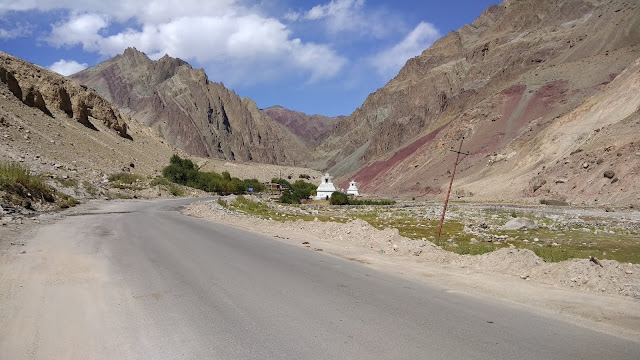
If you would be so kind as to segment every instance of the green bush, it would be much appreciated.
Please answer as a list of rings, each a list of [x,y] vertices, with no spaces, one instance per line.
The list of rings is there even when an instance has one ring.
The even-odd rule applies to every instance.
[[[292,187],[291,183],[284,179],[280,178],[273,178],[271,181],[271,183],[275,184],[279,184],[283,189],[292,189]]]
[[[316,194],[316,185],[300,180],[295,181],[293,184],[289,183],[286,179],[272,179],[272,183],[277,183],[281,185],[284,189],[284,190],[280,198],[280,203],[295,204],[300,204],[302,199],[307,199],[312,196]]]
[[[349,204],[349,200],[346,194],[341,192],[335,191],[337,192],[333,192],[330,198],[330,204],[333,205],[345,205]]]
[[[181,158],[177,155],[173,155],[170,160],[170,164],[162,170],[162,175],[169,181],[178,184],[220,194],[242,194],[246,193],[248,188],[253,188],[253,192],[259,192],[264,191],[265,186],[255,179],[242,180],[236,177],[231,177],[230,173],[226,171],[221,174],[214,172],[201,172],[195,164],[190,160]]]

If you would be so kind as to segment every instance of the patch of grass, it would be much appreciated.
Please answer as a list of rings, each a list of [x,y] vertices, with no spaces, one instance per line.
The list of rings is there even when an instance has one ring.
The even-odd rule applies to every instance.
[[[112,183],[124,185],[130,185],[144,180],[143,176],[136,174],[129,173],[125,172],[119,172],[121,173],[116,173],[109,175],[108,180]]]
[[[156,177],[151,181],[150,186],[158,186],[166,190],[174,196],[181,197],[185,195],[184,189],[180,186],[176,184],[171,182],[167,179],[163,177]]]
[[[349,199],[348,202],[349,205],[359,205],[380,206],[393,205],[397,203],[396,202],[392,200],[382,199],[377,200],[363,199]]]
[[[85,181],[82,182],[82,185],[86,192],[91,195],[94,196],[98,195],[99,191],[99,189],[91,183],[90,182],[85,180]]]
[[[221,206],[225,208],[229,207],[228,206],[227,201],[226,201],[222,199],[217,199],[217,201],[216,202]]]
[[[518,248],[531,250],[547,262],[557,262],[575,258],[586,258],[593,256],[599,259],[608,259],[623,262],[640,263],[640,230],[627,229],[610,219],[569,219],[564,217],[544,216],[522,210],[471,210],[455,209],[450,211],[443,226],[440,242],[436,241],[439,223],[439,216],[434,220],[425,220],[423,212],[402,208],[350,208],[346,211],[333,207],[316,207],[320,212],[315,214],[302,213],[299,206],[289,205],[277,209],[263,203],[259,203],[240,197],[229,206],[258,217],[280,221],[312,220],[342,222],[358,218],[367,222],[377,229],[396,228],[401,236],[416,240],[425,239],[440,245],[443,249],[460,254],[479,255],[512,245]],[[501,229],[502,225],[513,217],[525,217],[534,221],[539,225],[538,229],[511,231]]]
[[[172,183],[168,185],[167,186],[167,190],[174,196],[181,197],[185,195],[185,191],[178,185]]]
[[[76,200],[76,199],[71,196],[68,195],[61,192],[56,193],[57,197],[56,204],[62,209],[64,209],[72,207],[78,204],[80,203]]]
[[[79,183],[77,179],[73,178],[66,178],[56,177],[54,180],[62,186],[68,188],[77,188]]]
[[[44,179],[40,176],[31,174],[30,170],[19,163],[11,162],[9,163],[0,163],[0,189],[13,196],[24,199],[29,199],[37,201],[55,202],[55,190],[45,183]]]
[[[263,217],[272,217],[272,210],[267,206],[261,203],[250,200],[239,194],[230,206],[236,210],[242,211],[248,214]]]

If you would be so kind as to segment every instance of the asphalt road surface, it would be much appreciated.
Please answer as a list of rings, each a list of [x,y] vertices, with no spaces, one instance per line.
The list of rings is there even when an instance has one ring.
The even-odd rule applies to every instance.
[[[163,200],[107,203],[95,209],[41,228],[19,248],[13,247],[2,259],[0,278],[0,359],[537,359],[640,359],[640,343],[618,338],[504,302],[462,294],[407,280],[299,246],[286,244],[269,237],[181,215],[177,209],[191,200]]]

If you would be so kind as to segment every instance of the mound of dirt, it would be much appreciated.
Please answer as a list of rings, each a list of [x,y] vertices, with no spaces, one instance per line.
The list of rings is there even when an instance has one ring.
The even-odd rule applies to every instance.
[[[610,260],[594,262],[587,259],[576,259],[555,263],[548,263],[529,250],[525,249],[505,248],[478,256],[460,255],[446,251],[426,239],[414,240],[401,236],[396,228],[376,229],[364,220],[358,219],[344,223],[300,220],[281,222],[260,218],[229,210],[215,202],[198,202],[183,209],[184,214],[251,229],[255,231],[293,236],[335,245],[346,252],[359,252],[363,257],[378,256],[382,257],[389,256],[398,257],[413,263],[417,266],[421,263],[433,263],[458,268],[471,269],[478,272],[508,275],[528,281],[564,288],[601,293],[620,295],[640,299],[640,264],[624,264]]]

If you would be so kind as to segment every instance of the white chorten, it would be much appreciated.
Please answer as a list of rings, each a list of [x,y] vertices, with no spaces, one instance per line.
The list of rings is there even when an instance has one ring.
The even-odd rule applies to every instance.
[[[323,200],[327,198],[332,196],[330,195],[337,190],[332,182],[333,177],[326,173],[322,178],[321,182],[317,189],[317,194],[315,198],[317,200]]]
[[[353,179],[349,184],[349,186],[347,190],[347,194],[350,195],[359,196],[359,193],[356,182]]]

